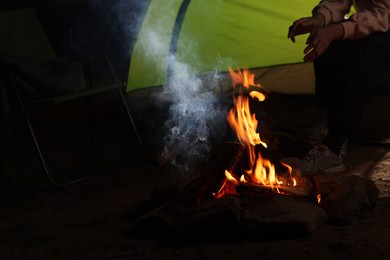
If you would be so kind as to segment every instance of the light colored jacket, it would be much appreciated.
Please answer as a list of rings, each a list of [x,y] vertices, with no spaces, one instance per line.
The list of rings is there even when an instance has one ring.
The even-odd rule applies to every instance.
[[[313,14],[318,13],[323,15],[325,19],[325,25],[332,23],[341,23],[344,29],[344,35],[343,39],[356,39],[364,37],[374,32],[383,32],[390,29],[390,0],[322,0],[313,10]],[[349,13],[352,6],[354,6],[357,11],[347,19],[344,17]]]

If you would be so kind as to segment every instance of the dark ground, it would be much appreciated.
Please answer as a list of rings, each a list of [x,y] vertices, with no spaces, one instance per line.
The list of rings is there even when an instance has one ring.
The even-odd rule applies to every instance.
[[[103,175],[62,188],[51,185],[45,177],[30,139],[23,129],[23,124],[14,124],[12,139],[6,143],[3,158],[4,173],[2,177],[0,197],[0,259],[7,259],[390,259],[390,151],[388,147],[368,145],[351,141],[344,159],[348,169],[341,175],[354,174],[374,180],[381,193],[372,217],[360,220],[351,225],[341,226],[326,224],[308,236],[292,239],[284,239],[283,234],[276,241],[265,238],[253,239],[238,238],[235,242],[209,241],[200,236],[191,242],[183,238],[155,237],[142,236],[134,232],[134,217],[143,210],[138,206],[149,199],[151,190],[181,177],[181,172],[169,165],[158,165],[147,149],[145,159]],[[54,151],[47,155],[52,159],[61,159],[53,165],[53,175],[62,177],[70,173],[72,168],[78,165],[79,161],[87,161],[95,165],[79,166],[89,168],[116,165],[138,156],[138,152],[132,152],[130,147],[135,144],[133,140],[122,139],[128,135],[123,130],[131,132],[131,128],[118,126],[110,120],[97,120],[108,124],[111,134],[107,136],[95,135],[92,141],[100,149],[106,152],[103,157],[93,157],[81,148],[71,145],[72,152],[79,151],[88,159],[77,158],[73,161],[67,159],[54,141],[50,141],[51,132],[44,132],[47,140],[47,147]],[[306,97],[281,96],[282,105],[273,110],[274,124],[275,128],[292,130],[319,121],[318,113],[312,109],[312,101]],[[385,99],[381,99],[373,104],[362,126],[361,136],[381,138],[389,133],[389,119],[390,109]],[[73,124],[70,130],[80,133],[82,129]],[[64,137],[61,145],[75,141]],[[43,114],[43,121],[48,121],[49,114]],[[147,132],[144,128],[142,132],[144,139]],[[63,128],[52,131],[58,133]],[[17,116],[15,122],[21,122]],[[112,137],[113,141],[105,140]]]

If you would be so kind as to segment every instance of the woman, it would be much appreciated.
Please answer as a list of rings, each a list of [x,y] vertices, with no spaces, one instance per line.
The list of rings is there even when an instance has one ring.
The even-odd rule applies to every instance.
[[[312,16],[299,19],[292,24],[289,29],[288,36],[294,43],[296,36],[309,33],[307,41],[307,46],[304,50],[304,61],[309,62],[313,61],[316,78],[316,95],[320,106],[326,110],[328,119],[328,128],[329,132],[322,144],[317,145],[303,158],[295,162],[302,172],[340,172],[345,170],[341,155],[347,140],[355,136],[359,122],[369,102],[370,98],[376,91],[376,80],[381,71],[390,67],[390,0],[323,0],[312,10]],[[345,16],[350,12],[352,5],[357,11],[348,18]]]

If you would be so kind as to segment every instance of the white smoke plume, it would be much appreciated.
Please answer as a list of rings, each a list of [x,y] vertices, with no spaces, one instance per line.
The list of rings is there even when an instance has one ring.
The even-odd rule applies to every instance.
[[[169,115],[164,125],[165,136],[164,137],[164,147],[162,151],[162,157],[169,160],[174,165],[186,171],[191,171],[193,166],[207,161],[211,155],[212,141],[225,125],[226,110],[220,103],[223,78],[220,73],[209,73],[207,80],[203,77],[188,64],[178,60],[174,54],[170,54],[168,58],[169,63],[174,65],[174,72],[169,78],[169,82],[163,87],[163,91],[154,96],[158,102],[162,101],[169,104]],[[166,42],[165,35],[161,34],[157,27],[154,30],[147,33],[145,38],[141,39],[143,48],[143,53],[148,54],[148,59],[153,62],[160,74],[167,73],[166,68],[167,59],[161,59],[166,53],[166,46],[162,46],[162,42]],[[197,47],[193,39],[185,39],[187,49],[187,53],[191,55],[192,62],[197,59]]]
[[[207,161],[211,155],[211,151],[212,139],[220,132],[225,120],[226,110],[221,106],[219,92],[221,81],[220,75],[216,73],[204,80],[196,75],[195,71],[187,64],[176,61],[177,65],[175,70],[180,70],[175,73],[168,84],[164,88],[162,95],[171,99],[170,112],[170,118],[165,122],[166,135],[164,139],[166,145],[164,146],[163,156],[170,157],[173,149],[176,150],[171,162],[175,165],[186,170],[191,170],[191,166]],[[170,59],[176,59],[173,55]]]
[[[211,154],[212,139],[221,132],[220,128],[225,126],[226,109],[221,105],[220,98],[221,100],[222,82],[227,79],[217,73],[209,73],[206,80],[188,64],[178,60],[174,54],[170,54],[167,61],[175,65],[173,75],[170,75],[169,82],[163,87],[163,91],[153,97],[157,98],[156,102],[164,102],[169,104],[167,119],[164,125],[165,136],[163,137],[164,145],[162,156],[169,158],[171,163],[185,170],[191,170],[191,167],[197,163],[206,161],[210,158]],[[160,75],[166,75],[167,51],[167,47],[163,43],[170,42],[169,35],[166,34],[166,29],[160,26],[165,26],[164,19],[171,19],[168,15],[163,12],[159,16],[160,23],[156,23],[153,29],[146,33],[144,33],[142,38],[138,38],[139,44],[143,49],[143,53],[147,56],[148,62],[154,64],[154,69],[158,70]],[[118,0],[115,9],[117,14],[123,9],[135,8],[144,10],[149,1],[132,1]],[[185,42],[186,50],[191,56],[191,62],[196,62],[198,55],[196,43],[196,39],[179,39]],[[133,11],[131,17],[117,17],[127,21],[132,20],[136,27],[140,26],[140,21],[135,16]],[[118,29],[122,31],[128,31],[128,35],[134,35],[133,29],[124,27],[125,21],[119,21],[120,26]],[[227,62],[218,59],[216,63]],[[169,0],[165,0],[165,4],[169,4]]]

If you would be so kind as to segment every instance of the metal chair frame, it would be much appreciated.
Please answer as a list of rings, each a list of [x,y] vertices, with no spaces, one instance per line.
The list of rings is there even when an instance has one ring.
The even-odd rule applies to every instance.
[[[30,133],[34,142],[35,147],[40,159],[44,171],[50,182],[56,186],[63,187],[97,176],[104,174],[123,167],[129,165],[134,162],[133,160],[128,162],[123,165],[120,165],[106,169],[101,170],[88,175],[70,180],[66,182],[60,182],[55,179],[48,168],[46,160],[44,156],[33,126],[31,122],[31,118],[28,113],[29,108],[35,105],[45,103],[52,103],[65,102],[70,100],[74,100],[92,96],[96,94],[113,91],[117,91],[119,93],[121,101],[131,125],[134,131],[140,151],[139,156],[136,161],[140,160],[143,156],[143,145],[139,134],[130,111],[127,104],[124,92],[125,86],[122,84],[117,84],[101,87],[92,87],[74,94],[64,95],[40,99],[28,103],[24,103],[18,90],[16,79],[16,75],[12,72],[8,73],[11,85],[16,95],[17,101],[23,113]],[[116,81],[118,82],[116,75],[113,70],[111,63],[109,61],[110,68]]]

